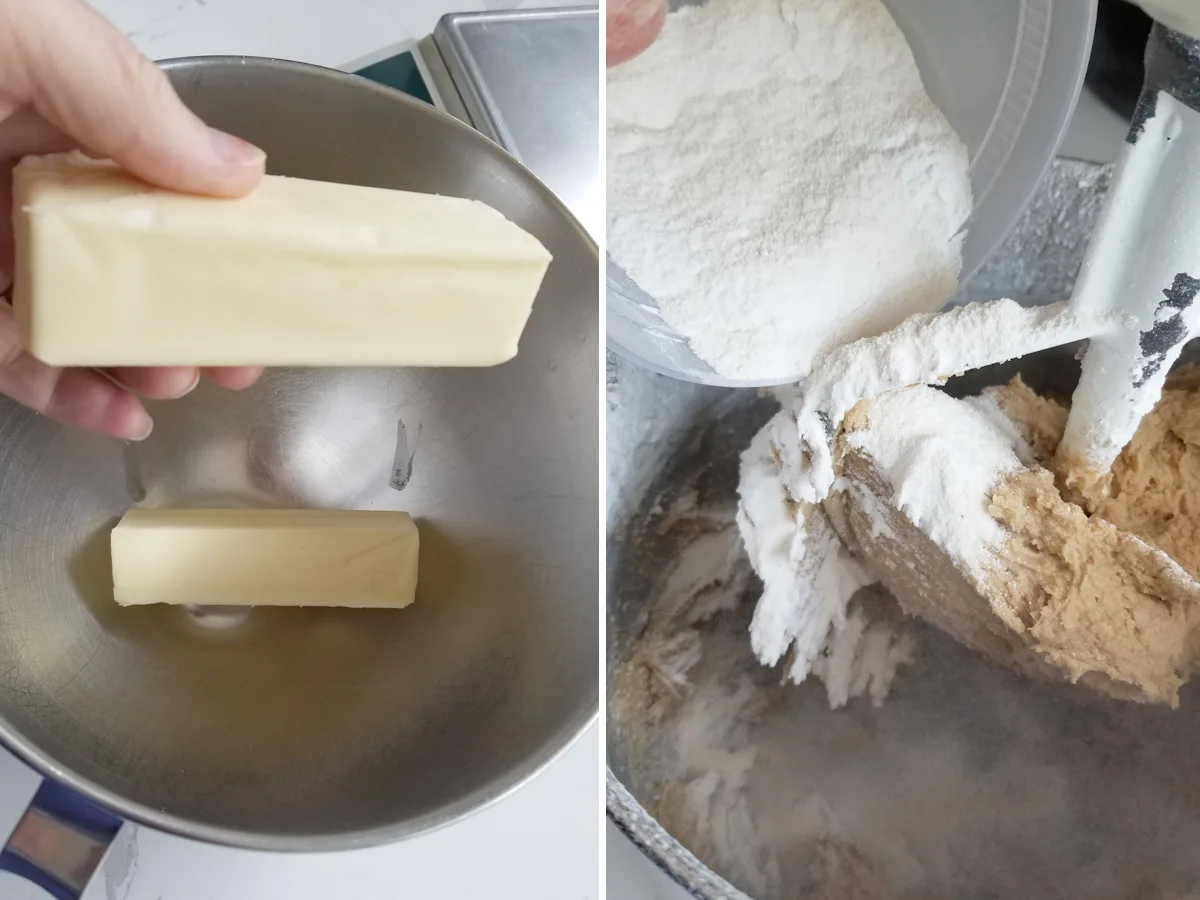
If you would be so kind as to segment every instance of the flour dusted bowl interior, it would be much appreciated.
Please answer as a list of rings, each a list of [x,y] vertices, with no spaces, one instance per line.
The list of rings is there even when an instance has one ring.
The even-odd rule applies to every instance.
[[[780,669],[760,666],[749,643],[749,621],[762,588],[724,548],[740,553],[740,540],[728,524],[736,503],[739,453],[776,406],[756,391],[721,390],[657,376],[614,357],[609,374],[607,446],[609,815],[661,866],[705,900],[864,896],[940,898],[1086,896],[1094,900],[1126,900],[1133,896],[1188,896],[1200,882],[1200,865],[1189,847],[1200,838],[1200,779],[1189,755],[1200,736],[1200,691],[1188,684],[1177,710],[1105,699],[1078,685],[1038,682],[995,665],[916,619],[903,620],[916,640],[913,661],[901,668],[886,702],[877,708],[863,697],[834,712],[820,683],[782,684]],[[1108,168],[1059,159],[1016,228],[972,284],[973,300],[1015,297],[1031,305],[1067,297],[1106,193]],[[1080,371],[1073,346],[954,377],[946,390],[966,397],[1020,374],[1035,391],[1067,403]],[[1179,362],[1200,361],[1200,342],[1191,343]],[[671,678],[681,664],[690,667],[685,680]]]
[[[653,860],[704,900],[785,900],[808,896],[959,900],[964,897],[1087,897],[1093,900],[1187,896],[1200,884],[1200,863],[1190,849],[1200,837],[1200,774],[1190,758],[1200,734],[1200,689],[1187,684],[1176,709],[1103,698],[1084,685],[1035,680],[995,664],[917,618],[902,618],[894,601],[879,593],[874,612],[901,627],[915,648],[880,706],[863,696],[831,711],[825,688],[814,678],[796,686],[782,677],[787,664],[766,668],[755,657],[748,632],[761,587],[748,568],[734,523],[739,453],[777,406],[754,391],[722,391],[665,379],[621,361],[612,373],[608,455],[611,460],[608,548],[608,813]],[[1019,373],[1036,392],[1067,403],[1080,369],[1070,346],[950,379],[948,392],[970,397]],[[1193,364],[1200,356],[1198,341],[1184,359]]]
[[[165,64],[183,99],[208,121],[262,145],[276,174],[463,196],[484,201],[539,238],[554,257],[515,360],[493,369],[327,369],[270,371],[253,390],[234,394],[205,385],[181,402],[154,405],[154,435],[143,444],[128,446],[68,429],[0,400],[0,740],[36,767],[134,819],[197,838],[272,849],[322,849],[380,842],[428,829],[479,807],[529,777],[579,733],[596,713],[597,443],[594,390],[598,348],[595,246],[552,194],[514,160],[469,128],[412,99],[348,75],[296,64],[239,58],[206,58]],[[134,501],[159,506],[294,506],[407,510],[422,529],[417,603],[405,610],[119,608],[113,603],[107,532]]]
[[[1029,200],[1061,140],[1080,89],[1087,62],[1095,16],[1095,0],[884,0],[912,49],[924,86],[970,151],[970,174],[975,206],[966,227],[960,283],[965,283],[1006,235]],[[650,370],[695,382],[731,386],[754,386],[760,382],[737,381],[718,375],[658,316],[655,302],[609,258],[606,262],[608,347]]]

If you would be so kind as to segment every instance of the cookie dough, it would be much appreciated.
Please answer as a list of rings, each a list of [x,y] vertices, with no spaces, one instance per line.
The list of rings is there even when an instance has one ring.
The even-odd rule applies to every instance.
[[[958,501],[982,504],[1006,532],[981,568],[956,560],[892,504],[898,488],[852,435],[877,426],[895,427],[896,418],[871,413],[889,402],[887,394],[861,403],[846,420],[835,444],[838,474],[881,502],[864,502],[862,490],[838,491],[825,502],[835,528],[909,613],[922,616],[972,648],[1029,675],[1075,681],[1117,698],[1178,705],[1178,692],[1200,650],[1200,541],[1200,374],[1193,370],[1172,378],[1163,397],[1114,466],[1108,494],[1064,500],[1047,467],[1065,426],[1066,409],[1032,391],[1018,379],[982,398],[1013,425],[1013,451],[1023,462],[1001,478],[990,495]],[[961,427],[971,428],[970,403],[955,401],[963,409]],[[880,506],[888,526],[879,527]]]

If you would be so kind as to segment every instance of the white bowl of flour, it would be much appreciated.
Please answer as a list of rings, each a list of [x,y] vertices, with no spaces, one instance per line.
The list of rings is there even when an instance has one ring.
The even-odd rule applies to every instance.
[[[830,346],[886,330],[913,313],[942,307],[995,248],[1019,215],[1058,146],[1082,82],[1094,19],[1092,0],[709,0],[671,12],[659,40],[638,58],[609,70],[607,82],[608,340],[611,349],[650,369],[690,381],[729,386],[776,385],[804,379],[815,356]]]

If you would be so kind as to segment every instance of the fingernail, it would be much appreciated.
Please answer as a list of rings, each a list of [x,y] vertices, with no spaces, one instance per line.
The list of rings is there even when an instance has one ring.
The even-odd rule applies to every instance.
[[[111,372],[100,368],[96,368],[92,370],[115,385],[126,391],[130,391],[127,385],[126,385]]]
[[[129,439],[135,442],[140,442],[146,440],[152,433],[154,425],[153,420],[147,416],[146,426],[143,431],[137,436],[131,438]]]
[[[201,380],[201,374],[199,369],[197,369],[194,379],[189,386],[175,396],[175,399],[181,399],[194,391],[198,386]]]
[[[231,164],[248,167],[262,165],[266,158],[265,152],[256,146],[238,137],[219,130],[209,128],[212,145],[217,155],[224,161]]]

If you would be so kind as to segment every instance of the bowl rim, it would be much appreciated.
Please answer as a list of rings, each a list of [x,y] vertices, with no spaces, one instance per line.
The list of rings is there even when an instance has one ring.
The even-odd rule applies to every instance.
[[[709,867],[663,827],[657,820],[632,794],[610,767],[606,766],[606,816],[632,845],[678,886],[698,900],[755,900],[751,897]]]
[[[562,757],[599,718],[599,689],[588,704],[579,705],[536,749],[504,775],[431,812],[405,822],[348,831],[305,834],[272,833],[206,824],[131,800],[58,763],[0,715],[0,748],[6,749],[45,778],[53,779],[126,820],[178,836],[213,844],[251,850],[290,853],[325,852],[369,848],[432,833],[493,806],[514,793]],[[502,155],[522,170],[545,200],[584,241],[587,249],[595,256],[598,282],[599,261],[598,244],[556,194],[514,156],[469,125],[427,103],[354,74],[319,65],[277,58],[240,55],[194,55],[157,60],[157,64],[165,71],[245,66],[314,76],[353,85],[356,90],[374,93],[446,124],[485,153]],[[599,603],[599,583],[595,603]]]

